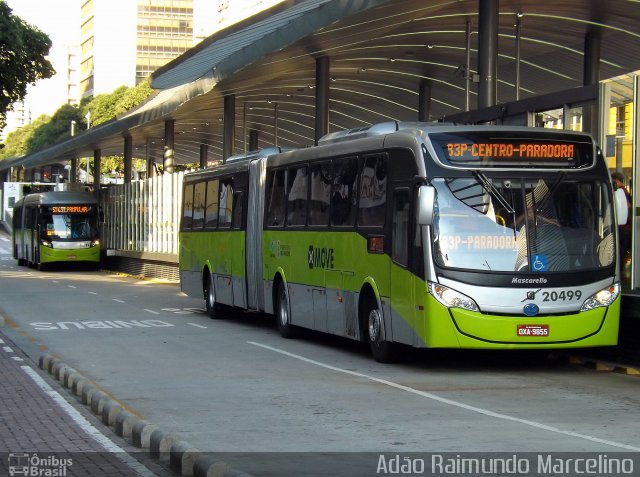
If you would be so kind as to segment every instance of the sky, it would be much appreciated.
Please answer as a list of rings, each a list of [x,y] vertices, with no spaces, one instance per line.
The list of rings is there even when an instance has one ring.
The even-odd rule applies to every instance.
[[[64,69],[65,65],[66,45],[79,45],[79,36],[80,0],[5,0],[14,13],[28,23],[39,28],[51,38],[52,42],[49,59],[61,74],[46,80],[39,80],[35,86],[29,86],[26,105],[31,111],[31,118],[35,119],[42,114],[52,115],[66,100],[65,92],[66,84]]]

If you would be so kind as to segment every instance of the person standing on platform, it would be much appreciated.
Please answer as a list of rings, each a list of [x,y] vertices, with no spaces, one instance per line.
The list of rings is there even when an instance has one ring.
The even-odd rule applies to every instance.
[[[625,224],[619,224],[619,235],[620,253],[623,270],[623,277],[627,278],[625,272],[628,268],[630,264],[631,256],[631,207],[632,205],[631,196],[624,182],[624,175],[617,171],[611,174],[614,190],[621,189],[623,190],[626,198],[628,211],[627,220]]]

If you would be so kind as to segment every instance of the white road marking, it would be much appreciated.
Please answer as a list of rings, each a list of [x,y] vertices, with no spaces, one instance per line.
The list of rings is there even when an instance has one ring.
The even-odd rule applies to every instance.
[[[125,302],[121,300],[117,299],[113,299],[111,300],[115,301],[119,303],[123,303],[124,304]]]
[[[21,362],[24,361],[22,358],[16,356],[12,356],[14,357],[11,357],[11,359],[17,361]]]
[[[206,328],[208,327],[204,326],[198,324],[192,323],[187,323],[187,324],[192,326],[195,327],[203,329],[208,329]]]
[[[0,344],[4,344],[5,343],[1,338],[0,340]]]
[[[98,295],[98,293],[90,291],[89,290],[88,294],[97,295]]]
[[[8,346],[4,346],[6,347],[3,347],[3,351],[7,352],[8,353],[12,353],[14,352],[12,348]]]
[[[495,412],[438,396],[434,394],[422,391],[403,385],[362,373],[337,367],[285,351],[266,345],[251,341],[246,343],[268,350],[317,366],[334,371],[365,379],[417,395],[448,405],[464,409],[473,412],[498,419],[519,423],[532,427],[568,436],[582,439],[623,449],[639,452],[640,448],[633,446],[574,432],[561,429],[556,427],[533,421]]]
[[[148,309],[145,309],[143,310],[153,314],[158,315],[161,313]]]
[[[74,289],[78,287],[72,285],[68,285],[69,288],[73,288]]]
[[[74,408],[57,392],[47,383],[29,366],[20,366],[23,370],[36,384],[41,389],[73,419],[84,431],[107,451],[113,454],[124,463],[138,474],[144,477],[152,477],[155,475],[128,454],[104,435],[88,421]]]

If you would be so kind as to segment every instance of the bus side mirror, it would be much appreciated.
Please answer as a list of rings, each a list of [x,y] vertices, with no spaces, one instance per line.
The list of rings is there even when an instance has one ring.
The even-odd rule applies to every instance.
[[[621,187],[614,192],[614,198],[615,208],[617,223],[620,225],[626,224],[628,219],[628,206],[626,196],[624,191]]]
[[[421,185],[418,190],[417,211],[417,221],[418,225],[430,225],[433,223],[436,192],[434,187],[429,185]]]

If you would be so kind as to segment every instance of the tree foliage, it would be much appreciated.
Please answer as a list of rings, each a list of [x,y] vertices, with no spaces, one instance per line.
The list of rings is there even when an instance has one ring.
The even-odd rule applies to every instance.
[[[102,94],[95,97],[89,101],[81,104],[81,108],[85,115],[90,112],[91,124],[95,126],[115,118],[140,104],[153,93],[148,81],[144,81],[134,87],[128,88],[125,86],[121,86],[109,94]]]
[[[129,88],[125,86],[121,86],[109,94],[102,94],[92,98],[83,100],[79,107],[64,105],[57,110],[52,117],[41,116],[33,123],[7,135],[3,149],[0,149],[0,159],[30,154],[71,137],[71,122],[75,121],[75,133],[78,134],[87,127],[86,118],[89,112],[92,127],[113,119],[140,104],[153,93],[148,81],[144,81],[135,87]],[[124,168],[122,156],[103,156],[101,162],[101,172],[106,175],[113,171],[122,172]],[[138,170],[144,166],[137,164]]]
[[[20,128],[8,134],[4,142],[4,148],[0,150],[0,159],[23,156],[23,155],[27,154],[27,143],[30,138],[39,127],[49,122],[51,118],[47,115],[41,115],[31,123]]]
[[[4,0],[0,0],[0,131],[6,124],[6,114],[12,107],[13,103],[23,100],[27,92],[27,86],[34,83],[39,79],[50,78],[55,72],[52,65],[46,57],[49,53],[52,44],[50,38],[40,30],[26,23],[19,17],[12,14],[12,10]]]
[[[84,120],[81,111],[76,107],[69,105],[62,105],[54,114],[48,122],[37,127],[26,142],[26,153],[29,154],[71,137],[71,126],[72,120],[76,122],[76,131],[86,128],[83,125]]]

